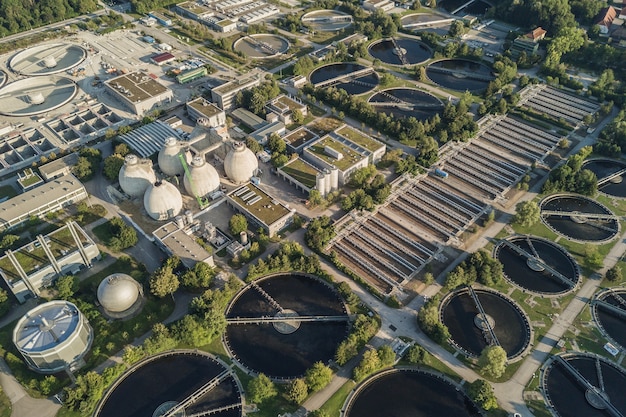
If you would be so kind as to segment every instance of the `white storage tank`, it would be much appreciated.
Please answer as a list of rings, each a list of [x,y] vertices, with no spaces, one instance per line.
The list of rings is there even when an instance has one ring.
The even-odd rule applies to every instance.
[[[325,196],[327,192],[326,185],[326,176],[324,172],[319,172],[316,177],[316,188],[320,194],[321,196]]]
[[[120,170],[118,177],[120,186],[125,193],[132,197],[139,197],[143,195],[148,187],[156,181],[156,177],[152,167],[151,161],[139,159],[135,154],[128,154],[124,159],[124,164]]]
[[[169,182],[162,180],[163,181],[158,181],[149,187],[144,195],[144,207],[149,216],[156,220],[165,220],[172,219],[178,215],[182,209],[183,204],[181,195],[177,188]]]
[[[224,163],[224,167],[226,174],[230,180],[237,184],[241,184],[249,181],[252,176],[258,171],[258,162],[253,152],[247,148],[243,142],[233,142],[232,147],[225,158]]]
[[[170,176],[181,175],[185,172],[179,156],[180,152],[184,152],[185,160],[189,163],[190,159],[190,155],[188,151],[185,151],[179,142],[174,137],[170,137],[165,140],[164,145],[159,152],[158,157],[158,164],[160,169],[165,175]]]
[[[190,177],[185,173],[183,182],[185,189],[189,195],[196,197],[203,197],[220,188],[220,179],[218,174],[214,167],[205,161],[204,157],[199,156],[195,156],[192,160],[189,166],[189,171]]]
[[[98,301],[104,310],[104,313],[111,318],[125,318],[135,313],[140,309],[142,302],[143,289],[141,285],[129,275],[121,273],[114,273],[103,279],[99,285],[97,291],[97,295]]]
[[[57,373],[68,368],[72,370],[79,367],[93,340],[93,331],[87,320],[74,304],[63,300],[55,300],[37,306],[26,313],[18,322],[13,331],[13,342],[20,353],[30,368],[38,373]]]

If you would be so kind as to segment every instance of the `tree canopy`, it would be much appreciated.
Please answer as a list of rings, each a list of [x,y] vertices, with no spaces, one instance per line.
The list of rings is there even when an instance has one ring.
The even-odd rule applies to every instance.
[[[0,15],[0,36],[3,37],[7,35],[24,31],[34,28],[63,20],[83,14],[92,12],[97,9],[97,2],[93,0],[40,0],[31,2],[20,0],[0,0],[0,8],[3,12]]]
[[[242,214],[234,214],[229,221],[229,228],[232,234],[236,237],[238,237],[240,233],[246,231],[248,228],[248,223],[246,217]]]
[[[532,201],[525,201],[519,202],[516,206],[516,212],[513,218],[513,222],[518,224],[524,227],[529,227],[533,225],[539,221],[541,216],[540,213],[540,208],[536,202],[531,200]]]
[[[493,388],[488,382],[482,379],[478,379],[473,382],[467,384],[466,388],[468,396],[476,403],[485,410],[495,409],[498,407],[497,400],[494,393]]]
[[[246,392],[248,399],[253,403],[260,403],[267,399],[271,398],[279,394],[274,384],[265,374],[261,373],[257,377],[252,379],[248,384]]]
[[[496,345],[492,345],[487,347],[482,351],[478,361],[478,365],[482,372],[494,378],[498,378],[503,375],[506,369],[507,359],[506,351],[500,346]]]

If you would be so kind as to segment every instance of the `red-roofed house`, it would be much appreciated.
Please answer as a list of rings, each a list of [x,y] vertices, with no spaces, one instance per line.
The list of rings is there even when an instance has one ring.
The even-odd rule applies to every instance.
[[[533,30],[524,36],[528,39],[536,43],[544,39],[546,35],[547,31],[545,30],[541,27],[537,27],[537,28]]]
[[[539,46],[539,42],[545,38],[547,31],[540,27],[539,27],[526,34],[515,39],[510,47],[510,51],[514,59],[517,59],[522,52],[524,52],[528,55],[533,55],[537,54]]]
[[[603,8],[596,17],[595,24],[600,27],[600,33],[604,34],[608,33],[613,21],[617,16],[617,12],[615,8],[611,6]]]
[[[151,62],[157,65],[163,65],[172,61],[175,60],[175,56],[172,54],[168,52],[164,52],[153,56],[150,58]]]

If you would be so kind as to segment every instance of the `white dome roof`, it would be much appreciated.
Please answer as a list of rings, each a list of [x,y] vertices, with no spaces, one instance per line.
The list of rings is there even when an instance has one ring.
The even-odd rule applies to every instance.
[[[233,149],[229,151],[224,161],[224,168],[227,176],[235,183],[240,184],[249,181],[251,177],[255,174],[258,168],[258,162],[253,152],[247,148],[243,142],[233,142]]]
[[[132,197],[138,197],[142,196],[148,187],[156,181],[156,177],[149,160],[140,160],[136,155],[130,154],[125,157],[124,164],[120,170],[118,178],[120,186],[124,192]]]
[[[168,176],[181,175],[184,173],[184,169],[180,160],[179,155],[180,151],[185,152],[185,158],[188,163],[190,160],[190,156],[189,152],[183,151],[180,143],[173,137],[169,137],[165,141],[164,145],[159,152],[158,157],[158,165],[162,172]]]
[[[180,213],[183,204],[181,194],[175,186],[165,180],[156,182],[148,188],[144,195],[144,206],[148,214],[155,220],[166,220],[174,217]]]
[[[138,299],[140,294],[140,284],[135,281],[131,276],[119,273],[115,273],[110,275],[102,280],[97,290],[97,297],[99,302],[105,310],[115,313],[119,313],[130,309]]]
[[[186,172],[183,180],[185,189],[189,195],[202,197],[208,195],[220,187],[220,178],[215,168],[211,165],[205,162],[204,158],[200,156],[195,156],[192,161],[189,167],[190,179]]]

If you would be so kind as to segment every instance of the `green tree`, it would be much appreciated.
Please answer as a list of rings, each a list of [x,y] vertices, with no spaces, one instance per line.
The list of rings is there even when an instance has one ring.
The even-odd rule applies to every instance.
[[[478,360],[478,365],[482,372],[494,378],[498,378],[502,376],[506,370],[507,360],[507,355],[505,350],[501,346],[495,345],[486,347],[482,352]]]
[[[79,288],[79,280],[72,275],[65,275],[58,278],[56,282],[56,288],[60,299],[66,300],[73,296]]]
[[[382,364],[377,351],[375,350],[367,350],[363,355],[362,359],[358,366],[354,368],[353,373],[353,378],[356,382],[360,382],[362,380],[370,374],[379,370],[382,366]]]
[[[608,281],[612,282],[616,282],[621,280],[622,278],[622,269],[620,265],[615,265],[615,266],[611,268],[607,271],[605,276]]]
[[[5,234],[0,241],[0,249],[10,249],[14,244],[20,240],[20,237],[16,235],[10,234]]]
[[[316,392],[320,390],[330,383],[333,374],[331,369],[327,366],[320,362],[316,362],[313,366],[306,371],[305,376],[305,380],[307,385],[312,392]]]
[[[204,262],[197,262],[195,266],[181,275],[180,280],[182,285],[189,288],[207,288],[210,286],[214,276],[215,276],[215,272],[213,268]]]
[[[151,293],[160,298],[164,297],[167,295],[172,295],[178,288],[180,284],[178,276],[169,268],[162,267],[156,270],[152,275],[150,279],[150,289]]]
[[[467,393],[471,400],[475,402],[485,410],[489,411],[498,407],[497,400],[494,393],[493,388],[488,382],[482,379],[478,379],[473,382],[469,383],[466,387]]]
[[[292,121],[297,124],[302,124],[304,120],[304,117],[300,109],[294,109],[292,113]]]
[[[260,152],[263,151],[263,146],[257,141],[251,137],[247,137],[249,138],[246,138],[246,145],[255,155]]]
[[[237,236],[242,232],[248,230],[248,224],[247,220],[245,216],[241,214],[236,214],[231,217],[229,224],[229,228],[232,235]]]
[[[255,378],[250,381],[247,386],[247,397],[251,403],[255,403],[257,404],[261,403],[265,400],[276,396],[278,393],[274,383],[264,374],[262,373]]]
[[[93,174],[93,169],[92,165],[88,159],[84,157],[79,157],[76,164],[72,169],[73,174],[80,180],[86,180],[90,179]]]
[[[272,151],[272,153],[284,154],[286,151],[286,144],[284,140],[277,134],[276,133],[272,133],[269,138],[267,144],[268,148]]]
[[[288,387],[287,394],[287,398],[292,402],[296,404],[301,404],[307,398],[308,394],[308,387],[304,379],[300,378],[297,378],[290,383]]]
[[[419,345],[413,343],[407,350],[405,356],[406,360],[412,364],[420,364],[424,362],[427,353],[425,349]]]
[[[384,345],[377,350],[378,355],[380,360],[383,367],[390,366],[394,364],[396,359],[396,355],[392,348],[388,345]]]
[[[540,219],[540,209],[538,205],[535,201],[524,201],[516,204],[516,213],[513,219],[514,222],[524,227],[529,227],[537,223]]]
[[[459,37],[465,33],[465,28],[464,23],[460,20],[454,20],[451,25],[448,34],[451,37]]]
[[[103,173],[110,181],[114,181],[118,179],[119,172],[124,164],[124,159],[121,155],[117,154],[113,154],[105,158],[103,168]]]

